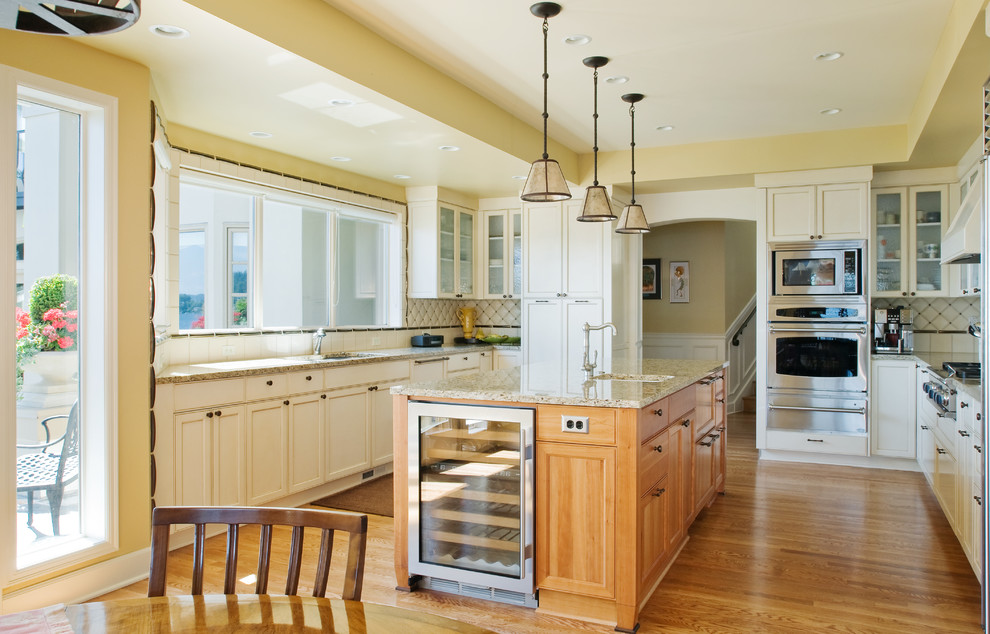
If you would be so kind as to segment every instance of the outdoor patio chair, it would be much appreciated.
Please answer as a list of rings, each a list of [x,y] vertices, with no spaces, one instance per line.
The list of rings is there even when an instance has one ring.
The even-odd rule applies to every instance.
[[[35,449],[39,451],[18,456],[16,462],[16,492],[26,492],[28,513],[27,525],[33,529],[34,512],[33,507],[35,491],[44,491],[50,506],[53,535],[59,536],[59,519],[65,486],[78,479],[79,472],[78,402],[75,402],[68,414],[50,416],[42,420],[41,424],[45,430],[45,443],[16,445],[17,449]],[[52,441],[48,424],[50,420],[68,418],[64,434]],[[58,454],[51,449],[59,445]]]

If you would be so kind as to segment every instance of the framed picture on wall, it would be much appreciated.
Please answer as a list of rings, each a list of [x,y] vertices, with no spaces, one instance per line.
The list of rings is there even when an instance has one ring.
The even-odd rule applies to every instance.
[[[670,263],[670,303],[685,303],[689,302],[690,288],[690,283],[689,262],[685,261],[675,261]]]
[[[651,299],[661,299],[662,295],[661,290],[661,259],[658,258],[654,259],[644,259],[642,267],[642,297],[644,300]]]

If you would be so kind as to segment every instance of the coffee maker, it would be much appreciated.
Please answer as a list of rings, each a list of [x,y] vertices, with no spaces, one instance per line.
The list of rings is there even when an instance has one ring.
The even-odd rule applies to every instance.
[[[874,310],[873,339],[874,352],[881,353],[909,353],[913,351],[913,314],[911,309],[900,306],[890,308]]]

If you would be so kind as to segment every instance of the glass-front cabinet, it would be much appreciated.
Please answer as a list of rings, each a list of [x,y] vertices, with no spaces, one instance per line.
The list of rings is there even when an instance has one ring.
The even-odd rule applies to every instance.
[[[941,242],[947,222],[947,187],[943,185],[909,187],[879,188],[873,190],[872,222],[873,236],[870,247],[874,272],[873,297],[947,296],[947,273],[941,262]]]
[[[521,210],[494,210],[483,212],[484,234],[484,278],[483,297],[487,299],[507,299],[520,297],[522,285],[522,225]]]
[[[440,278],[439,295],[449,297],[471,297],[474,292],[474,212],[441,205],[439,212],[440,219],[439,236],[439,268]]]

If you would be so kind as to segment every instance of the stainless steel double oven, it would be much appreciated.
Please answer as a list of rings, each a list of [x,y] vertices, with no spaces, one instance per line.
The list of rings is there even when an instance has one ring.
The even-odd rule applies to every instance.
[[[768,305],[768,428],[812,432],[867,435],[867,399],[870,339],[868,302],[862,293],[820,295],[775,293]],[[862,279],[862,243],[848,243],[835,250],[856,263],[855,278]],[[770,262],[781,260],[778,252],[774,252]],[[850,288],[862,288],[860,284],[849,284]]]

